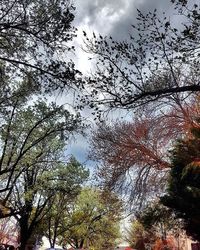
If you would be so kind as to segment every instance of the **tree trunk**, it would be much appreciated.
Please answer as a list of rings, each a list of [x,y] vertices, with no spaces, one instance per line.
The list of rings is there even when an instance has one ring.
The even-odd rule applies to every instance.
[[[28,235],[24,234],[21,234],[20,237],[20,245],[19,250],[25,250],[26,248],[26,247],[28,240],[26,237]]]
[[[20,228],[20,245],[19,250],[25,250],[27,243],[30,238],[31,234],[30,235],[30,231],[28,227],[28,221],[26,217],[27,216],[23,216],[23,218],[22,216],[19,222]]]
[[[55,247],[56,242],[56,238],[54,237],[55,238],[51,241],[50,246],[50,247],[54,249]]]
[[[80,245],[79,248],[82,249],[84,244],[84,239],[81,239]]]

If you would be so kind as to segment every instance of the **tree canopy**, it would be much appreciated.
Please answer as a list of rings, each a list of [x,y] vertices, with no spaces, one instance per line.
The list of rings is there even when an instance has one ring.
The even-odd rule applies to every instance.
[[[1,150],[0,155],[0,178],[1,182],[0,193],[0,218],[14,216],[20,229],[20,248],[25,249],[26,242],[40,230],[38,226],[45,216],[59,193],[72,198],[77,195],[80,190],[80,186],[89,174],[86,170],[72,158],[69,164],[66,152],[67,140],[82,128],[79,114],[72,115],[63,105],[59,105],[54,101],[52,102],[43,96],[59,88],[67,90],[77,83],[79,72],[70,58],[75,48],[71,42],[76,35],[76,30],[72,25],[75,9],[71,1],[53,0],[42,1],[34,0],[27,1],[21,0],[1,1],[0,18],[0,76],[1,80],[0,103],[1,130],[0,137]]]
[[[199,58],[200,24],[200,6],[192,1],[182,0],[171,0],[176,17],[176,21],[164,13],[160,14],[156,9],[147,13],[138,12],[136,25],[132,25],[132,34],[122,41],[117,41],[113,38],[94,34],[89,38],[85,32],[85,51],[91,55],[94,63],[93,72],[83,78],[70,57],[70,53],[74,53],[75,48],[71,42],[76,35],[76,30],[72,25],[75,8],[70,0],[44,0],[11,0],[2,2],[0,10],[0,79],[1,83],[0,100],[0,218],[15,216],[20,228],[21,250],[24,250],[28,239],[42,229],[49,239],[52,248],[58,239],[63,246],[69,244],[79,249],[85,246],[96,249],[113,248],[115,239],[119,236],[119,221],[122,210],[121,201],[111,191],[121,190],[130,204],[134,200],[139,209],[165,189],[167,177],[171,168],[168,192],[161,201],[171,208],[177,216],[183,219],[186,232],[195,239],[200,240],[199,195],[199,148],[200,126],[196,119],[199,115],[199,105],[198,94],[200,90],[199,77],[200,62]],[[43,98],[42,94],[49,94],[59,89],[68,91],[70,87],[76,89],[78,102],[76,108],[81,110],[85,106],[90,107],[99,118],[102,111],[119,109],[134,110],[135,114],[131,122],[101,123],[93,134],[91,158],[100,162],[98,174],[104,187],[103,191],[90,188],[83,189],[79,195],[83,181],[88,177],[88,172],[72,157],[69,163],[66,158],[66,148],[69,138],[83,128],[79,113],[73,115],[61,105]],[[156,206],[149,208],[143,218],[146,224],[153,226],[164,223],[169,211]],[[168,151],[177,137],[181,138],[172,151],[172,162]],[[143,229],[136,223],[135,228],[140,231],[139,237],[143,237]],[[48,228],[36,227],[43,221]],[[181,20],[181,24],[177,27],[177,20]]]
[[[75,33],[76,29],[71,25],[74,18],[74,7],[70,1],[64,1],[60,0],[56,1],[51,0],[45,1],[34,0],[30,1],[20,0],[13,0],[9,1],[1,1],[0,20],[0,48],[1,54],[0,58],[2,83],[11,81],[13,85],[21,79],[26,79],[29,88],[36,90],[51,90],[63,86],[69,86],[73,82],[75,82],[76,74],[79,72],[75,70],[74,64],[69,58],[69,51],[73,51],[74,47],[68,43],[75,37]],[[7,77],[2,77],[4,72],[6,72]]]
[[[70,195],[84,180],[84,170],[72,161],[71,164],[66,165],[67,158],[64,153],[68,138],[81,127],[79,118],[70,114],[63,106],[59,106],[54,103],[47,104],[46,101],[38,100],[33,104],[29,104],[28,100],[21,105],[21,100],[19,97],[19,102],[12,103],[1,109],[1,126],[0,139],[2,147],[0,162],[1,162],[1,170],[0,174],[1,184],[0,194],[1,200],[1,218],[14,215],[20,225],[21,245],[21,249],[24,249],[26,243],[43,217],[49,201],[57,192],[62,191]]]
[[[188,235],[192,236],[195,240],[200,240],[200,218],[199,214],[200,206],[200,181],[199,158],[200,150],[199,146],[200,138],[200,134],[199,119],[198,124],[192,128],[192,137],[179,140],[172,151],[172,158],[170,176],[168,189],[167,193],[161,200],[163,204],[173,209],[177,216],[183,219],[184,223],[184,227]]]
[[[51,184],[52,180],[56,180],[56,183],[53,184],[53,188],[49,189],[48,186],[46,190],[47,192],[47,197],[51,197],[48,202],[45,215],[43,219],[43,223],[45,224],[43,233],[48,239],[50,243],[51,248],[54,248],[56,243],[58,242],[58,238],[60,237],[67,231],[75,225],[68,224],[71,210],[73,211],[73,207],[77,197],[82,191],[82,184],[86,181],[89,176],[89,172],[72,156],[70,160],[67,165],[60,168],[56,169],[57,174],[51,173],[50,183],[47,185]],[[54,188],[55,189],[53,197],[51,194]],[[78,220],[76,223],[79,224]]]
[[[90,141],[91,145],[90,158],[98,162],[99,166],[96,171],[101,185],[108,189],[116,191],[124,195],[129,202],[128,203],[134,210],[146,206],[148,202],[162,194],[165,189],[170,167],[170,159],[169,148],[173,146],[174,140],[180,138],[186,134],[189,136],[191,134],[190,130],[191,126],[195,126],[196,122],[195,118],[199,116],[199,101],[197,97],[194,100],[175,103],[171,103],[163,112],[149,108],[138,112],[128,121],[105,122],[98,124],[97,129],[92,132]]]
[[[103,194],[102,191],[91,188],[84,188],[81,192],[77,198],[71,210],[66,216],[66,220],[63,224],[66,226],[66,230],[60,237],[60,242],[63,247],[66,247],[69,243],[72,247],[79,248],[85,247],[97,250],[104,249],[112,249],[115,245],[115,241],[119,236],[119,222],[122,214],[122,204],[120,200],[116,196],[116,195],[109,192]]]
[[[0,166],[1,164],[0,172],[2,184],[0,189],[2,203],[5,205],[11,193],[16,182],[20,177],[23,172],[36,163],[45,162],[45,159],[47,162],[51,159],[46,159],[53,153],[60,148],[61,144],[64,146],[69,135],[78,128],[78,120],[62,107],[58,106],[53,103],[48,105],[45,102],[41,101],[33,105],[29,105],[22,107],[17,101],[12,105],[10,105],[1,109],[1,116],[2,116],[0,137],[2,148]],[[62,142],[59,146],[58,142],[62,137]]]

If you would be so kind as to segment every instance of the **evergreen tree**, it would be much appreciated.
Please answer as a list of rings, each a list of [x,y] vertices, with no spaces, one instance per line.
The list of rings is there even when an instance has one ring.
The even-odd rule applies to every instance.
[[[162,203],[167,206],[173,209],[178,217],[183,219],[184,223],[184,227],[187,234],[191,236],[196,240],[200,240],[200,126],[199,121],[192,129],[192,136],[188,137],[185,137],[185,139],[179,140],[176,145],[172,151],[172,161],[171,170],[168,189],[166,195],[161,198]]]

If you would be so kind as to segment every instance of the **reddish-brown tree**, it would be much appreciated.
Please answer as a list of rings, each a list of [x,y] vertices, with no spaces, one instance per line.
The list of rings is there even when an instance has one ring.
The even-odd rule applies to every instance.
[[[167,107],[164,112],[152,111],[146,111],[135,116],[131,122],[117,122],[111,125],[104,123],[99,125],[97,130],[94,133],[91,141],[92,149],[90,153],[91,158],[99,161],[101,166],[98,170],[98,174],[106,188],[114,188],[125,191],[126,195],[129,190],[130,196],[131,197],[141,202],[147,194],[152,195],[157,194],[162,191],[168,174],[169,166],[168,151],[174,140],[181,136],[183,132],[190,136],[190,127],[195,125],[195,118],[199,116],[200,109],[197,101],[191,101],[190,103],[182,102],[177,102],[172,105]]]

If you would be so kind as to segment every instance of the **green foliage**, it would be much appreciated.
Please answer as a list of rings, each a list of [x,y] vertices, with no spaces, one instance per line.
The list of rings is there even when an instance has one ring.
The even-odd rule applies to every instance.
[[[73,196],[76,194],[79,187],[88,172],[84,170],[76,160],[72,158],[67,166],[66,161],[65,152],[68,139],[71,136],[81,128],[80,116],[71,115],[65,108],[54,103],[47,103],[46,101],[36,99],[34,103],[29,100],[25,97],[15,96],[6,103],[0,107],[1,121],[0,142],[2,148],[0,158],[0,172],[1,186],[0,190],[1,204],[1,217],[14,215],[18,222],[20,230],[21,249],[24,249],[27,241],[35,232],[38,225],[42,220],[46,212],[47,204],[58,191],[64,191]]]
[[[76,196],[79,192],[81,187],[80,185],[89,177],[89,171],[85,169],[86,168],[82,165],[72,156],[66,164],[60,163],[62,164],[58,164],[54,170],[48,172],[44,179],[42,178],[46,182],[42,184],[47,186],[45,187],[50,190],[55,190],[59,192],[64,195],[67,194],[68,196],[69,201],[71,195],[71,198],[76,197]]]
[[[72,201],[80,191],[80,185],[85,181],[88,176],[88,173],[73,157],[68,164],[63,164],[54,162],[51,164],[34,165],[34,168],[28,169],[21,174],[21,178],[17,182],[9,201],[18,211],[16,217],[20,227],[21,243],[27,242],[30,237],[40,235],[44,235],[46,230],[49,230],[49,236],[52,247],[55,245],[55,240],[58,234],[63,221],[64,212]],[[15,193],[19,194],[15,197]]]
[[[133,220],[131,224],[131,226],[129,230],[127,230],[127,239],[125,239],[129,242],[130,246],[134,248],[139,250],[143,250],[147,249],[147,246],[151,248],[154,243],[156,236],[154,232],[150,230],[145,229],[141,222],[138,220]]]
[[[64,224],[68,224],[68,228],[64,234],[60,236],[60,242],[64,247],[67,243],[77,248],[86,247],[93,249],[103,249],[107,246],[113,247],[114,242],[119,236],[119,222],[122,210],[122,205],[120,201],[112,194],[110,194],[110,200],[108,200],[108,194],[104,194],[97,190],[87,188],[82,190],[80,194],[77,198],[69,216]]]
[[[189,138],[185,136],[185,139],[179,140],[172,151],[172,160],[170,176],[169,182],[169,186],[167,192],[165,196],[161,198],[163,204],[173,209],[177,216],[183,219],[184,223],[184,227],[188,235],[192,236],[195,240],[200,240],[200,180],[200,170],[199,166],[200,148],[200,132],[199,123],[197,123],[195,127],[192,129],[193,137]]]
[[[79,190],[82,182],[88,174],[74,158],[68,164],[65,154],[68,139],[81,128],[81,121],[79,115],[72,115],[65,108],[54,103],[48,103],[47,99],[42,99],[42,95],[59,88],[67,87],[76,82],[76,77],[79,73],[71,60],[66,61],[66,53],[75,51],[73,46],[68,46],[67,42],[74,38],[76,29],[71,24],[74,18],[74,8],[70,1],[57,0],[59,1],[47,0],[43,1],[35,0],[26,1],[22,0],[13,0],[9,1],[1,1],[0,18],[0,78],[1,82],[0,101],[0,143],[1,147],[0,158],[0,206],[1,210],[0,217],[7,217],[13,215],[17,219],[20,229],[21,250],[25,248],[26,241],[37,232],[39,224],[47,212],[47,206],[57,192],[65,192],[74,197]]]
[[[61,159],[66,142],[69,136],[73,134],[74,131],[78,130],[80,124],[80,120],[78,117],[72,115],[62,107],[58,106],[53,103],[47,105],[43,100],[31,105],[24,103],[24,107],[17,103],[13,106],[12,104],[0,111],[2,117],[1,124],[0,138],[2,149],[0,161],[0,169],[1,183],[2,183],[0,191],[1,199],[6,203],[18,179],[23,172],[28,169],[32,170],[36,164],[38,168],[44,164],[48,165],[51,161],[52,164],[56,160],[56,157]],[[5,193],[6,190],[10,190],[11,192]]]
[[[54,248],[58,236],[64,233],[68,228],[68,224],[65,223],[68,217],[73,204],[75,199],[81,190],[81,185],[86,181],[89,176],[89,171],[85,170],[85,168],[72,156],[67,164],[68,165],[63,165],[51,172],[46,180],[45,185],[45,189],[47,193],[47,197],[53,193],[54,194],[48,202],[45,216],[43,220],[45,227],[43,233],[48,239],[52,248]]]

